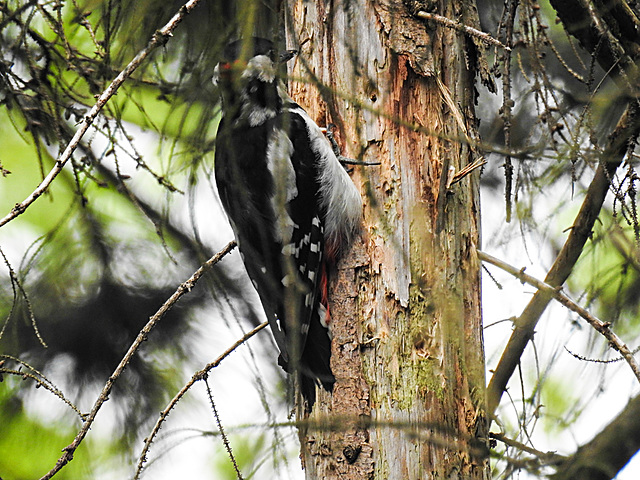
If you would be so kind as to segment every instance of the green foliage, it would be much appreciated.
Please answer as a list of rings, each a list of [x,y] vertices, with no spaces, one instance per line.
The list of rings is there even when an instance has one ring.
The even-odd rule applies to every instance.
[[[3,216],[10,210],[17,201],[26,198],[40,182],[44,171],[48,171],[52,167],[54,160],[46,151],[42,152],[40,162],[34,157],[37,152],[33,139],[25,134],[26,122],[19,116],[15,116],[13,111],[0,108],[0,125],[3,125],[2,146],[0,153],[0,162],[4,168],[10,172],[0,177],[0,207]],[[71,202],[74,201],[73,187],[69,190],[69,182],[74,182],[66,171],[61,178],[62,182],[53,185],[44,202],[40,202],[24,214],[21,220],[37,234],[41,235],[51,230],[58,223]]]
[[[17,399],[25,389],[24,382],[31,381],[5,376],[0,393],[0,452],[0,473],[4,479],[18,480],[38,478],[44,474],[47,467],[54,464],[57,460],[60,446],[70,443],[76,433],[75,426],[78,422],[69,422],[69,416],[64,416],[56,421],[42,420],[24,410],[21,404]],[[61,473],[60,478],[65,479],[75,479],[90,478],[92,456],[82,454],[67,470]],[[44,396],[48,393],[40,390],[36,393]],[[98,446],[94,444],[88,447],[92,449]]]
[[[542,390],[540,411],[538,413],[543,420],[542,424],[544,429],[547,434],[559,434],[575,422],[574,410],[578,399],[573,393],[577,387],[568,382],[566,378],[558,377],[545,378],[544,385]]]
[[[0,270],[0,353],[26,358],[45,373],[61,359],[68,360],[62,375],[74,394],[102,385],[148,318],[213,249],[201,239],[193,206],[198,192],[211,189],[212,142],[219,115],[216,91],[210,80],[219,51],[229,35],[275,21],[257,10],[264,2],[215,0],[202,3],[193,15],[189,15],[171,40],[148,58],[104,109],[62,173],[43,196],[15,221],[0,229],[3,257]],[[31,193],[52,167],[97,96],[175,12],[182,2],[69,0],[47,2],[0,0],[0,218]],[[579,193],[603,154],[603,146],[628,99],[589,53],[580,52],[566,35],[549,3],[523,3],[515,27],[513,55],[506,71],[504,51],[496,51],[494,72],[503,82],[513,77],[511,97],[496,101],[484,99],[483,144],[493,164],[504,165],[506,147],[513,163],[513,197],[517,236],[541,231],[563,206],[548,201],[559,190]],[[110,441],[84,443],[73,462],[57,478],[92,478],[104,470],[103,455],[117,458],[131,451],[131,446],[183,382],[184,342],[195,308],[213,297],[222,304],[239,303],[241,290],[222,268],[216,268],[206,285],[175,307],[120,380],[112,397],[122,415]],[[569,284],[570,290],[626,337],[636,339],[640,322],[640,276],[637,257],[638,222],[635,202],[637,182],[634,157],[630,154],[625,175],[615,184],[616,194],[611,217],[604,215]],[[78,420],[44,421],[28,408],[34,396],[31,381],[5,374],[0,390],[0,476],[6,479],[36,478],[56,463],[59,452],[77,433]],[[508,432],[522,439],[540,415],[548,416],[543,428],[556,435],[578,417],[571,383],[536,371],[534,400],[520,399],[513,388],[514,404],[525,404],[516,421],[504,420]],[[265,436],[232,437],[233,451],[247,479],[268,459]],[[220,478],[237,478],[222,446],[210,460]],[[414,372],[419,385],[439,392],[427,369]],[[427,319],[431,299],[413,298],[412,308]],[[497,23],[493,17],[485,25],[500,25],[493,34],[506,42],[505,16]],[[484,184],[503,187],[502,173],[486,172]],[[242,303],[235,315],[255,323],[254,313]],[[564,235],[555,229],[546,240],[553,246]],[[499,15],[481,5],[480,13]],[[397,208],[390,199],[386,211]],[[418,327],[412,337],[424,334]],[[38,389],[37,396],[51,395]]]
[[[577,267],[570,284],[573,289],[587,292],[586,303],[595,305],[598,315],[606,321],[614,323],[617,332],[624,338],[636,338],[640,333],[640,305],[639,301],[640,285],[640,264],[638,259],[634,226],[625,222],[622,215],[613,216],[608,212],[602,212],[601,219],[594,230],[592,242]]]
[[[254,477],[254,473],[260,466],[263,461],[258,454],[260,452],[264,453],[267,442],[264,434],[260,434],[253,436],[233,436],[229,439],[233,447],[233,452],[238,468],[243,474],[243,478],[249,479]],[[215,454],[212,458],[213,469],[220,480],[235,480],[238,478],[235,468],[226,452],[220,444],[220,448],[216,448]]]
[[[214,251],[200,241],[196,220],[177,217],[201,190],[211,190],[212,143],[218,120],[217,96],[211,78],[219,49],[225,41],[226,2],[204,2],[196,14],[189,16],[170,42],[150,56],[102,111],[66,166],[44,195],[17,219],[0,229],[0,247],[3,253],[0,271],[0,354],[22,357],[46,375],[58,364],[66,367],[56,371],[74,392],[93,391],[107,379],[143,325],[184,280]],[[53,166],[97,96],[177,10],[181,3],[145,1],[64,1],[46,2],[0,1],[0,218],[34,191]],[[194,308],[215,299],[222,305],[237,299],[237,286],[220,266],[207,277],[209,282],[170,310],[143,354],[135,357],[112,394],[121,418],[110,439],[98,448],[89,441],[91,453],[79,451],[76,460],[60,474],[62,478],[93,478],[109,456],[127,453],[139,432],[183,383],[181,366],[189,352],[184,352],[182,339],[189,334]],[[37,478],[55,464],[61,450],[77,433],[78,421],[42,422],[28,408],[33,396],[21,395],[24,384],[5,374],[0,387],[0,475],[4,478]],[[222,245],[231,238],[219,238],[214,241]],[[7,360],[1,368],[14,367]],[[217,296],[220,284],[226,288]]]

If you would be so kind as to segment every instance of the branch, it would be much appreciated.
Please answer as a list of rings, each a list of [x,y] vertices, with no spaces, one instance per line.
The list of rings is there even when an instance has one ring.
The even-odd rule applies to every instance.
[[[16,308],[18,300],[18,291],[24,300],[31,323],[33,329],[37,339],[44,348],[48,348],[48,346],[42,337],[39,330],[33,309],[27,293],[3,251],[0,246],[0,253],[8,270],[13,293],[13,302],[5,321],[0,329],[0,340]]]
[[[586,0],[549,0],[555,10],[566,31],[577,39],[585,50],[594,56],[604,71],[612,71],[614,79],[623,90],[635,91],[638,78],[638,69],[633,58],[637,51],[637,46],[634,42],[636,37],[629,41],[620,33],[619,25],[611,24],[611,18],[602,18],[593,2]],[[628,18],[636,17],[632,13]],[[616,31],[618,36],[613,35]],[[605,8],[610,9],[611,5]]]
[[[56,387],[56,385],[43,374],[32,366],[18,358],[8,355],[0,354],[0,383],[2,380],[3,374],[13,375],[21,377],[23,380],[29,378],[36,382],[36,388],[44,388],[56,396],[61,400],[78,415],[82,421],[85,417],[74,403],[65,397],[62,391]],[[5,360],[10,360],[18,364],[19,364],[18,370],[14,370],[4,367]],[[29,370],[29,371],[20,370],[23,366]]]
[[[503,443],[506,445],[533,455],[539,460],[540,464],[546,465],[559,463],[567,458],[553,451],[543,452],[535,449],[515,440],[511,439],[500,433],[489,432],[489,437]]]
[[[438,23],[444,26],[477,38],[487,44],[501,48],[507,51],[511,51],[510,47],[502,43],[487,33],[477,29],[454,21],[446,17],[424,11],[418,11],[416,16],[422,19]]]
[[[20,215],[45,192],[64,167],[78,146],[80,141],[102,109],[108,101],[146,58],[158,47],[166,44],[175,29],[185,16],[191,12],[201,0],[188,0],[164,27],[156,31],[145,48],[141,50],[117,76],[98,98],[95,104],[80,123],[80,127],[76,132],[65,149],[56,161],[55,165],[34,191],[22,202],[15,205],[9,213],[0,222],[1,227]]]
[[[557,472],[550,478],[554,480],[604,480],[614,478],[617,474],[636,453],[640,448],[640,396],[631,399],[623,411],[608,425],[588,443],[582,446],[558,468]]]
[[[113,386],[135,354],[140,345],[145,341],[152,330],[163,317],[183,295],[191,291],[203,274],[235,248],[237,244],[233,241],[228,243],[225,247],[206,262],[186,281],[180,285],[174,293],[149,320],[140,332],[104,386],[90,413],[86,417],[80,430],[71,444],[63,449],[63,454],[58,460],[55,466],[39,480],[46,480],[51,478],[69,462],[73,459],[74,453],[87,434],[99,410],[108,399]]]
[[[230,443],[226,434],[213,398],[206,374],[203,378],[206,388],[207,394],[216,422],[217,426],[225,448],[236,473],[236,478],[239,480],[244,480],[241,473]],[[269,322],[264,322],[262,325],[266,326]]]
[[[496,258],[481,251],[478,251],[478,257],[482,260],[492,264],[497,267],[502,269],[524,282],[535,287],[540,291],[544,291],[555,298],[558,302],[579,315],[608,340],[610,345],[622,355],[629,365],[640,383],[640,367],[634,358],[633,354],[627,346],[610,328],[611,323],[602,321],[583,308],[578,305],[558,289],[561,287],[555,288],[525,273],[524,269],[518,269]]]
[[[585,244],[591,235],[593,226],[598,216],[616,170],[627,151],[628,144],[636,138],[640,130],[635,104],[630,104],[610,136],[594,177],[588,189],[582,205],[566,241],[545,278],[544,282],[552,287],[558,287],[566,281],[579,257]],[[508,382],[512,375],[529,341],[533,337],[537,323],[553,296],[548,291],[538,290],[516,322],[514,329],[507,345],[490,381],[487,391],[487,407],[489,418],[493,416]]]
[[[201,370],[194,373],[192,377],[174,397],[167,406],[161,413],[150,435],[145,439],[145,443],[142,451],[139,457],[134,479],[135,480],[139,479],[141,473],[147,460],[147,455],[151,445],[162,425],[172,410],[191,387],[197,382],[206,378],[210,370],[218,366],[221,362],[241,345],[267,326],[268,322],[266,321],[245,334],[212,362],[208,364]]]
[[[622,355],[611,359],[607,359],[589,358],[571,351],[565,345],[564,349],[571,355],[578,360],[585,362],[605,364],[610,364],[615,363],[621,361],[625,359]],[[631,354],[634,355],[640,351],[640,346],[638,346],[631,351]]]

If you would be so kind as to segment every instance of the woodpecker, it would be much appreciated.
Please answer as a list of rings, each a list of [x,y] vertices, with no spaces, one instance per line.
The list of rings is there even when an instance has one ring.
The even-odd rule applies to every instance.
[[[361,222],[362,202],[360,195],[319,127],[300,106],[288,96],[278,76],[278,68],[295,54],[290,51],[279,55],[269,39],[253,38],[228,44],[212,78],[221,93],[222,114],[215,145],[215,178],[221,202],[232,226],[245,267],[259,296],[280,353],[279,363],[287,372],[297,374],[308,409],[314,404],[316,383],[332,392],[335,379],[330,366],[331,344],[327,295],[327,278],[339,255],[352,240]]]

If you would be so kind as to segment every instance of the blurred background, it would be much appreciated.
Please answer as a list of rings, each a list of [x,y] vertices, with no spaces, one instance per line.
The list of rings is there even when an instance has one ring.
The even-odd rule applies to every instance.
[[[263,22],[279,33],[282,4],[262,2],[204,1],[177,29],[173,38],[144,62],[102,112],[63,171],[44,195],[18,218],[0,228],[0,380],[0,477],[6,480],[39,478],[55,464],[82,424],[78,412],[33,380],[44,377],[83,413],[89,411],[104,384],[143,325],[194,270],[233,238],[219,203],[213,182],[213,146],[220,109],[211,78],[219,53],[230,37]],[[496,80],[498,95],[479,84],[478,110],[488,163],[482,175],[483,250],[543,279],[576,215],[605,141],[626,101],[603,71],[567,37],[548,3],[534,3],[540,7],[517,22],[511,81],[513,105],[509,143],[522,155],[512,158],[511,200],[505,204],[503,58],[489,51],[490,69]],[[100,92],[183,4],[176,1],[89,0],[19,1],[0,2],[0,217],[29,195],[48,172]],[[236,250],[219,262],[161,321],[121,377],[74,460],[56,476],[62,479],[132,478],[142,445],[162,409],[195,372],[218,356],[238,338],[265,319]],[[614,358],[605,341],[572,314],[555,305],[547,311],[499,413],[508,435],[543,451],[570,453],[601,430],[639,390],[625,363],[587,362]],[[266,329],[223,362],[209,376],[209,385],[244,478],[302,478],[285,377],[276,364],[277,350]],[[630,157],[614,182],[615,190],[566,289],[579,303],[612,324],[633,349],[640,334],[639,229],[635,201],[637,159]],[[224,448],[204,386],[199,382],[174,410],[152,446],[144,475],[155,478],[238,478]],[[511,318],[520,314],[534,290],[490,266],[482,273],[487,371],[495,366],[511,331]],[[520,454],[500,445],[494,454],[495,478],[526,477],[526,467],[514,461]],[[503,4],[479,1],[482,28],[498,38],[505,36]],[[621,473],[619,478],[638,478],[638,468]]]

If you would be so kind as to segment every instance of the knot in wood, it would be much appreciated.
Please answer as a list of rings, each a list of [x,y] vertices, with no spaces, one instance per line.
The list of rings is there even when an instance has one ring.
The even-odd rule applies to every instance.
[[[362,450],[362,446],[358,445],[357,446],[351,445],[347,445],[343,450],[343,454],[348,463],[351,464],[355,463],[358,457]]]

